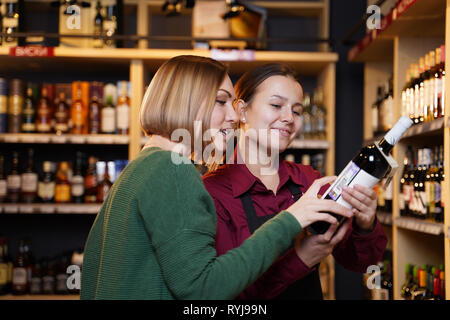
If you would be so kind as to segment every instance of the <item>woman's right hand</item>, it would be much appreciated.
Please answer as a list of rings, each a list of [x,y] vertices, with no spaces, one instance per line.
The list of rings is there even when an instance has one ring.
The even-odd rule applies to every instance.
[[[322,186],[333,182],[338,177],[334,176],[328,176],[315,180],[313,183],[304,195],[297,201],[288,208],[285,209],[295,217],[303,229],[315,222],[322,221],[337,225],[338,223],[337,219],[325,212],[328,212],[349,218],[353,217],[353,211],[341,205],[332,200],[326,199],[318,199],[318,193]]]

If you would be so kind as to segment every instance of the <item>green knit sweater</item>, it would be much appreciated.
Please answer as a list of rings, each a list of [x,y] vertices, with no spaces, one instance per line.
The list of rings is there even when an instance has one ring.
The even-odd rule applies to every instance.
[[[130,163],[115,182],[90,231],[85,247],[81,288],[81,299],[232,299],[258,278],[291,243],[301,230],[301,226],[291,214],[285,211],[267,222],[239,247],[217,258],[215,248],[216,216],[214,203],[204,187],[199,173],[192,164],[173,164],[171,152],[155,148],[148,148],[141,151],[137,158]]]

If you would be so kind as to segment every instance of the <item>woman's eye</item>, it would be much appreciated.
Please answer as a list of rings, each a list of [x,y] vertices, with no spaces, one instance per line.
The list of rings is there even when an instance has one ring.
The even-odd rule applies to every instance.
[[[293,113],[298,116],[300,116],[300,112],[299,111],[295,111],[294,109]]]
[[[281,105],[275,104],[271,104],[271,106],[273,106],[275,108],[281,108]]]
[[[226,104],[226,101],[218,99],[216,99],[216,103],[218,103],[218,104],[223,106],[224,105]]]

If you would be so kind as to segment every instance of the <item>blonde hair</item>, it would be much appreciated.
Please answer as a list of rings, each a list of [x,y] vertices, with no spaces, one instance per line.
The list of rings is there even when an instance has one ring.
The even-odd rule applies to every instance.
[[[173,132],[177,129],[187,129],[191,135],[191,149],[193,149],[194,134],[194,120],[202,120],[202,133],[209,129],[211,117],[218,89],[227,74],[227,68],[221,63],[210,58],[188,55],[181,55],[166,61],[158,70],[149,85],[142,102],[140,112],[140,121],[142,130],[148,135],[156,134],[170,139]],[[205,104],[202,119],[197,119],[201,105]]]

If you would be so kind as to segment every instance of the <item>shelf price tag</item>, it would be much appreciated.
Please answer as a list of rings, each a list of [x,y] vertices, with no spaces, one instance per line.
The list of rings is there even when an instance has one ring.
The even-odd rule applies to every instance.
[[[10,48],[9,54],[10,56],[23,57],[54,57],[54,47],[48,47],[30,46],[27,46],[23,47],[14,47]]]

